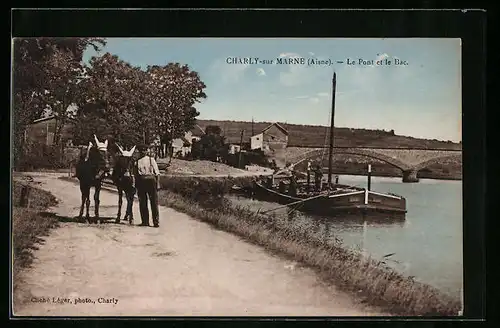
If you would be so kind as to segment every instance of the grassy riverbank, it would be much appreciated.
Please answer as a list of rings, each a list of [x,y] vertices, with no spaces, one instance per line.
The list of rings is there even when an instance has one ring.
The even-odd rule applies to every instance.
[[[327,239],[326,234],[319,229],[303,228],[287,224],[287,218],[276,216],[264,216],[244,208],[233,206],[223,197],[228,184],[234,183],[205,179],[185,179],[167,182],[160,194],[160,203],[178,210],[221,229],[238,235],[253,243],[261,245],[269,249],[313,267],[326,279],[343,289],[349,291],[362,298],[369,304],[381,307],[390,313],[405,315],[423,315],[450,316],[457,315],[460,309],[460,301],[452,298],[432,287],[415,281],[402,275],[382,262],[361,256],[361,254],[344,246],[340,240]]]
[[[21,283],[19,275],[20,271],[25,268],[30,266],[33,260],[33,255],[32,251],[37,249],[37,244],[43,241],[42,237],[47,235],[49,230],[57,226],[57,220],[49,216],[42,216],[41,213],[49,206],[56,204],[55,198],[49,193],[43,190],[31,186],[29,198],[29,207],[22,207],[18,206],[21,194],[21,190],[26,183],[15,181],[13,182],[12,205],[12,237],[13,259],[13,286],[15,292]]]

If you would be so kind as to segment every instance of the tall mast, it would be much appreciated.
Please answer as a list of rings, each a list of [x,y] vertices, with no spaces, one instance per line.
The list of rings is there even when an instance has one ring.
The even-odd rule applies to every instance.
[[[334,139],[334,126],[335,108],[335,104],[336,82],[336,74],[334,71],[332,82],[332,100],[331,115],[330,134],[329,155],[328,179],[328,186],[330,186],[331,185],[332,177],[333,157]]]

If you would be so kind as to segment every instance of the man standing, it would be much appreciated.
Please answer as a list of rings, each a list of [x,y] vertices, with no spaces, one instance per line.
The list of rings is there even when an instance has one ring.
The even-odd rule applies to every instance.
[[[319,163],[316,163],[314,172],[315,184],[315,188],[318,192],[322,190],[322,181],[323,175],[321,167]]]
[[[153,222],[154,227],[159,227],[158,189],[159,179],[159,170],[155,159],[148,154],[148,146],[143,144],[138,146],[139,154],[140,154],[139,158],[135,164],[134,169],[137,193],[138,193],[140,211],[142,224],[141,222],[140,226],[149,226],[149,220],[148,197],[150,202]]]
[[[311,175],[311,162],[309,159],[307,162],[307,191],[309,192],[311,188],[310,189]]]

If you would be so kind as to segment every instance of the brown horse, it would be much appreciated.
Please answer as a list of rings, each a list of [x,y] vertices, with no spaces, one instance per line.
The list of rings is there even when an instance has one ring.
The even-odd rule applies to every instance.
[[[125,215],[123,219],[128,220],[131,225],[133,222],[133,212],[132,210],[135,193],[133,170],[133,156],[136,146],[132,147],[129,151],[123,150],[120,145],[116,144],[119,150],[119,156],[116,157],[111,178],[118,191],[118,213],[115,222],[119,223],[121,218],[122,198],[124,191],[126,197],[127,203]]]
[[[86,218],[89,223],[101,223],[104,221],[99,218],[99,197],[103,179],[108,175],[110,170],[108,153],[107,149],[108,141],[100,142],[94,134],[95,141],[95,145],[89,142],[85,156],[82,156],[76,166],[76,175],[80,182],[81,200],[81,205],[78,220],[82,220],[84,205],[86,205]],[[90,197],[90,191],[93,186],[95,190],[94,194],[95,212],[95,216],[92,220],[89,215]]]

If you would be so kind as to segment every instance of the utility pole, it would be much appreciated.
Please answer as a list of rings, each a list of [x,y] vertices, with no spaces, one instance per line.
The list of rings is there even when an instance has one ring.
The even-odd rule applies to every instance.
[[[334,126],[335,108],[335,104],[336,82],[336,74],[334,71],[332,82],[332,105],[331,114],[330,135],[329,156],[329,161],[328,180],[328,184],[329,188],[331,186],[332,174],[333,160],[334,138]]]
[[[252,136],[254,136],[255,135],[254,130],[254,119],[252,116]]]
[[[240,144],[239,155],[238,164],[238,168],[241,168],[242,152],[242,148],[243,140],[244,130],[241,130],[240,135]]]

